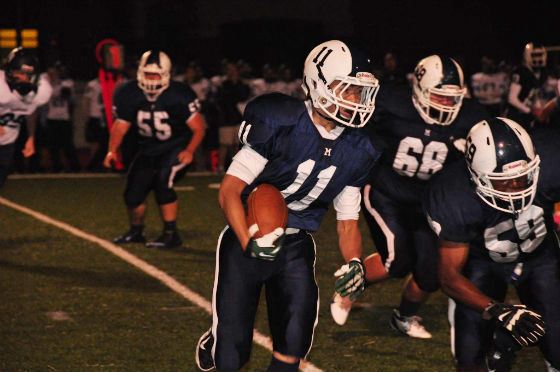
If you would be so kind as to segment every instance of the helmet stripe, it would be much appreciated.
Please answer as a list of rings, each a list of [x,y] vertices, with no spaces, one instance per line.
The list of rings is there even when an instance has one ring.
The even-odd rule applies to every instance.
[[[520,160],[525,160],[529,163],[531,160],[527,154],[523,145],[515,131],[504,121],[498,118],[492,118],[487,120],[491,132],[494,140],[496,155],[496,165],[495,172],[502,172],[504,165]]]
[[[460,72],[458,70],[456,65],[452,59],[448,57],[444,56],[439,56],[442,63],[442,70],[443,76],[441,81],[441,85],[455,85],[461,87],[462,85],[460,76]]]
[[[146,65],[151,64],[155,64],[159,67],[161,68],[160,61],[160,55],[159,50],[155,50],[151,51],[149,56],[146,61]]]

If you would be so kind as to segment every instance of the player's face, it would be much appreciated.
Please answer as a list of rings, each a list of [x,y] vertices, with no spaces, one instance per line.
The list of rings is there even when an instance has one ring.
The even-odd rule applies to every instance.
[[[144,75],[147,81],[148,80],[156,81],[158,80],[162,80],[161,76],[159,73],[145,72]]]
[[[528,177],[529,176],[525,175],[523,176],[508,180],[492,180],[492,184],[495,190],[503,192],[518,192],[523,191],[527,189],[529,185]]]
[[[342,98],[342,100],[352,103],[359,104],[361,101],[362,92],[364,88],[363,86],[352,85],[342,84],[340,80],[334,80],[330,85],[331,88],[335,96]],[[344,117],[349,118],[352,116],[353,112],[342,107],[340,109],[340,115]],[[334,106],[330,107],[334,110]]]
[[[18,83],[27,83],[31,82],[32,75],[31,73],[19,70],[14,70],[16,71],[12,71],[12,76],[15,82]]]

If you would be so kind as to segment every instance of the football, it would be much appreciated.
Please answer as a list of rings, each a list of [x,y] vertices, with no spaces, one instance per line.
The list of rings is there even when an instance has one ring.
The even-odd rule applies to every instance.
[[[285,229],[288,221],[288,210],[285,200],[279,190],[275,187],[269,184],[261,184],[252,191],[247,200],[247,223],[250,235],[254,238],[259,238],[273,231],[279,227]]]

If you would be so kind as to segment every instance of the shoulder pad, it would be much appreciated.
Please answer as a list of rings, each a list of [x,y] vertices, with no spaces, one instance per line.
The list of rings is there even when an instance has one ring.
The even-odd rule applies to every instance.
[[[261,122],[269,126],[288,126],[295,125],[302,114],[307,111],[304,101],[296,98],[279,93],[272,93],[259,96],[250,101],[245,110],[245,118],[254,124]]]
[[[43,74],[40,78],[38,83],[37,94],[34,100],[34,103],[38,106],[40,106],[46,104],[50,99],[52,94],[52,90],[53,90],[51,85],[47,79]]]

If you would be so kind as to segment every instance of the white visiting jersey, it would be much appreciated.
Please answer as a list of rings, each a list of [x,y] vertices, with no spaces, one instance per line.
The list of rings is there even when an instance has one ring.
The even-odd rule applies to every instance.
[[[36,108],[47,103],[51,97],[52,89],[46,78],[42,77],[39,80],[37,92],[31,92],[23,97],[16,91],[10,90],[5,78],[5,72],[0,69],[0,126],[4,128],[4,133],[0,138],[0,145],[5,145],[13,143],[18,136],[21,124],[25,122],[25,117],[34,112]]]
[[[47,115],[47,119],[52,120],[58,120],[69,121],[71,118],[70,101],[70,97],[65,98],[63,93],[63,89],[69,89],[71,97],[73,94],[74,84],[71,79],[65,79],[59,81],[55,83],[51,82],[53,92],[49,103]]]
[[[481,104],[489,105],[503,103],[507,92],[509,88],[509,80],[506,74],[502,72],[492,74],[488,74],[481,72],[475,74],[471,77],[473,93],[474,97],[478,99]]]
[[[89,117],[101,119],[104,114],[104,105],[102,95],[102,90],[100,82],[98,78],[97,78],[88,82],[84,96],[86,98],[89,100]]]

